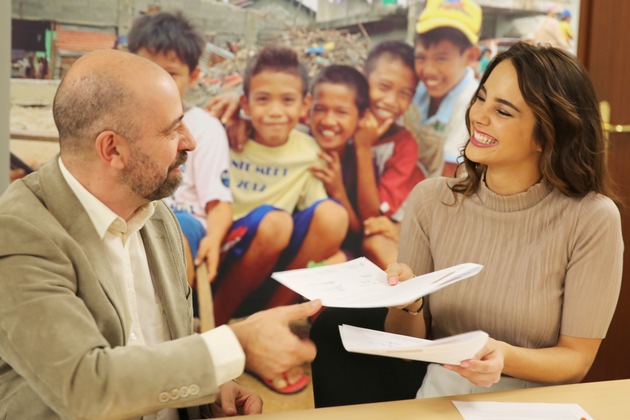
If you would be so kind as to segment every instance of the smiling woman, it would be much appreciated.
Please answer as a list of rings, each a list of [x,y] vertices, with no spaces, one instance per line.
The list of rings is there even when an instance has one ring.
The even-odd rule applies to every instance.
[[[516,71],[512,63],[507,59],[497,65],[481,87],[469,111],[470,140],[466,148],[466,156],[471,160],[489,167],[486,176],[486,182],[490,186],[497,171],[501,171],[500,177],[509,178],[509,184],[500,192],[510,194],[523,191],[540,179],[539,163],[541,152],[540,146],[534,136],[536,121],[535,116],[520,93]]]
[[[416,304],[410,302],[408,310],[388,307],[384,331],[423,338],[438,339],[476,330],[488,332],[490,339],[477,355],[456,365],[429,364],[416,397],[423,398],[581,382],[589,370],[608,329],[619,296],[623,258],[620,216],[615,196],[610,187],[602,125],[593,86],[586,71],[573,56],[562,50],[519,43],[492,60],[468,109],[466,121],[471,136],[463,152],[464,162],[456,178],[430,178],[418,184],[409,196],[401,230],[398,263],[388,266],[388,277],[394,282],[407,280],[410,273],[422,274],[465,262],[481,263],[485,269],[469,281],[451,285],[425,297],[424,309],[415,317]],[[324,312],[313,326],[311,335],[319,348],[313,367],[314,390],[324,381],[328,347],[319,342],[325,324],[320,322]],[[388,370],[386,384],[415,383],[421,378],[407,378],[408,366]],[[368,377],[372,362],[345,357],[344,370],[362,366]],[[356,320],[369,320],[373,312],[356,313]]]
[[[421,183],[410,196],[409,209],[401,231],[400,263],[389,268],[389,275],[399,279],[407,264],[413,273],[422,273],[470,260],[484,265],[484,271],[469,283],[447,287],[428,297],[424,317],[412,317],[396,308],[390,308],[385,324],[388,331],[436,339],[478,329],[488,332],[491,337],[482,352],[458,365],[430,365],[417,397],[428,397],[527,387],[581,381],[589,370],[612,318],[620,287],[623,248],[619,215],[609,183],[602,126],[593,86],[584,68],[569,54],[559,49],[518,44],[496,57],[487,70],[466,115],[470,138],[463,154],[465,170],[456,180],[434,179]],[[597,282],[589,275],[596,264]],[[586,302],[595,310],[583,313]]]
[[[496,171],[508,170],[510,183],[525,177],[522,171],[527,171],[529,180],[518,187],[513,185],[511,194],[528,189],[528,181],[544,179],[567,196],[582,197],[593,191],[616,199],[615,194],[611,191],[601,119],[593,85],[585,69],[573,56],[559,49],[544,47],[535,47],[520,43],[493,59],[482,79],[466,118],[471,138],[463,154],[465,169],[471,176],[455,186],[454,191],[472,193],[478,189],[482,173],[486,183],[491,183]],[[511,164],[522,163],[521,167],[506,165],[511,158]]]

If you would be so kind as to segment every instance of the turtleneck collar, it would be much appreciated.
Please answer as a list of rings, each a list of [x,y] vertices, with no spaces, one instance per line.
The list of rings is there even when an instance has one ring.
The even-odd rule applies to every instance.
[[[505,196],[497,194],[490,190],[484,181],[482,181],[476,195],[473,199],[477,201],[484,207],[490,210],[505,212],[512,212],[525,210],[533,207],[539,203],[553,191],[553,186],[543,180],[530,187],[527,191],[513,195]]]

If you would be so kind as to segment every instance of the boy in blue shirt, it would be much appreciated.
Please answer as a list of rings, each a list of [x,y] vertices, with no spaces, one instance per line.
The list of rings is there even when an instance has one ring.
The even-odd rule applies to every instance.
[[[478,43],[482,17],[481,7],[471,0],[452,1],[446,0],[428,0],[424,10],[419,17],[416,26],[415,53],[415,70],[420,81],[417,87],[412,106],[406,114],[404,120],[405,127],[413,134],[419,146],[419,154],[418,165],[427,177],[454,174],[461,147],[466,143],[468,136],[465,120],[465,111],[478,85],[472,66],[479,55]]]

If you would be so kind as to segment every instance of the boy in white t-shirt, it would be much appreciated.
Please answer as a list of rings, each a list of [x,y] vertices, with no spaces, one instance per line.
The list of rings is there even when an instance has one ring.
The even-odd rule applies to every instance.
[[[221,244],[231,224],[232,218],[232,197],[229,185],[229,158],[227,136],[221,123],[200,107],[185,107],[184,122],[197,142],[195,150],[190,153],[186,162],[182,167],[183,183],[172,196],[165,199],[177,217],[185,237],[187,245],[188,274],[190,285],[194,283],[194,267],[205,261],[211,280],[215,277],[218,268]],[[197,79],[200,73],[199,60],[204,47],[204,40],[191,23],[180,14],[173,14],[164,12],[154,15],[143,15],[135,21],[128,35],[129,50],[156,63],[166,70],[174,79],[180,91],[180,95],[183,99],[188,89]]]

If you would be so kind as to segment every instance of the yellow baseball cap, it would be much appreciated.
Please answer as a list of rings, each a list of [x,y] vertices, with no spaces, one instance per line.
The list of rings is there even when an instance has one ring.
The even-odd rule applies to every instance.
[[[416,26],[416,32],[421,34],[440,27],[452,27],[462,32],[469,40],[473,45],[477,44],[481,27],[482,15],[481,7],[472,0],[427,0],[426,6],[418,19]]]

